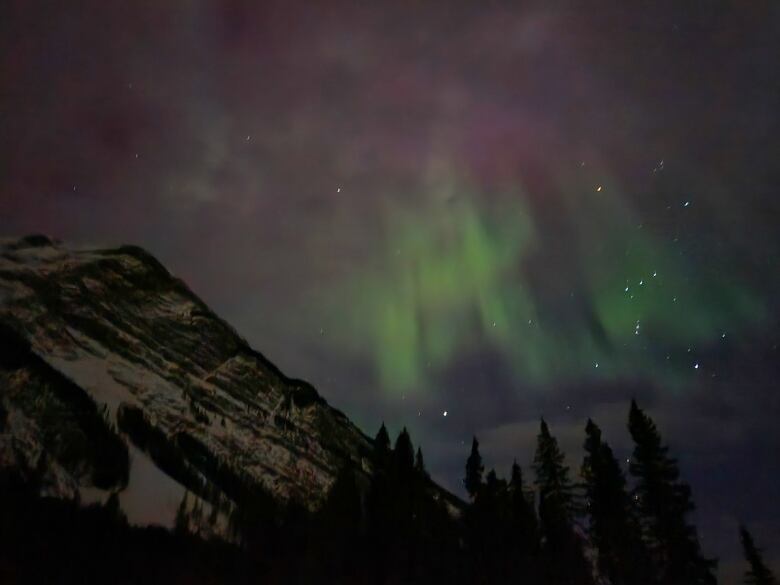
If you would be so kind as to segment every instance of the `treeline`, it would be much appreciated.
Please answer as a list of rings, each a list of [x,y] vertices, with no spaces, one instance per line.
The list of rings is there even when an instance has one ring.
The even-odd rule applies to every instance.
[[[632,401],[628,427],[635,445],[628,469],[634,481],[631,489],[625,474],[597,425],[589,420],[585,429],[585,455],[577,482],[564,462],[564,455],[545,421],[541,421],[533,464],[533,483],[527,484],[521,467],[514,462],[506,480],[492,470],[486,473],[475,437],[465,467],[464,486],[470,499],[457,518],[447,512],[430,490],[420,448],[415,457],[408,433],[403,429],[391,450],[384,425],[375,439],[376,470],[363,497],[350,470],[342,472],[321,515],[321,524],[340,534],[333,555],[329,555],[334,576],[354,571],[369,580],[388,583],[431,582],[488,584],[519,583],[554,585],[609,583],[616,585],[713,585],[716,562],[703,556],[695,528],[688,518],[694,507],[689,486],[679,480],[679,471],[651,418]]]
[[[117,495],[113,494],[104,505],[81,505],[78,500],[41,497],[36,480],[6,469],[0,471],[0,582],[4,585],[77,585],[104,584],[121,585],[248,584],[263,583],[263,567],[235,546],[217,540],[207,541],[186,534],[176,533],[160,527],[136,527],[129,525],[120,507]]]
[[[528,482],[516,461],[505,478],[485,469],[475,436],[465,467],[464,487],[470,497],[458,514],[451,514],[431,486],[420,448],[415,453],[407,429],[401,431],[393,448],[383,424],[374,441],[376,471],[361,488],[360,474],[348,468],[341,472],[323,509],[311,520],[315,528],[309,548],[296,551],[315,569],[308,574],[300,564],[296,566],[310,581],[316,574],[327,582],[372,583],[426,583],[576,585],[714,585],[716,562],[702,553],[696,529],[690,518],[694,505],[690,486],[681,480],[677,462],[671,455],[652,419],[632,400],[627,425],[634,445],[626,474],[595,421],[588,420],[584,430],[584,458],[575,477],[547,423],[542,419],[532,464],[533,480]],[[749,567],[744,583],[758,585],[776,583],[747,530],[741,528],[741,539]]]
[[[451,501],[429,478],[421,448],[415,450],[408,432],[402,429],[393,444],[383,424],[374,440],[371,472],[351,466],[342,468],[322,507],[314,514],[296,500],[273,505],[267,496],[224,474],[226,466],[201,465],[235,500],[236,544],[203,540],[188,532],[188,522],[178,522],[174,531],[128,527],[114,494],[104,507],[81,507],[75,502],[36,498],[37,486],[0,475],[0,500],[5,505],[0,518],[0,582],[5,583],[287,583],[394,584],[411,583],[446,583],[450,585],[705,585],[714,584],[715,561],[703,556],[690,514],[694,508],[692,496],[651,418],[632,402],[627,423],[634,445],[626,473],[593,420],[584,429],[584,458],[576,475],[564,464],[564,455],[544,419],[541,423],[529,479],[515,462],[505,478],[485,470],[476,437],[465,465],[464,481],[468,502]],[[160,463],[170,463],[172,452],[133,411],[123,411],[120,424]],[[749,531],[742,527],[739,534],[749,567],[744,582],[750,585],[777,585]],[[192,451],[194,447],[176,442],[175,447]]]
[[[475,538],[476,546],[485,546],[489,534],[501,534],[483,554],[491,555],[478,565],[490,571],[484,582],[507,583],[531,575],[531,582],[547,584],[588,584],[602,581],[617,585],[704,585],[715,583],[714,570],[716,563],[702,555],[695,527],[689,522],[688,515],[694,509],[689,486],[680,481],[677,463],[670,457],[652,420],[632,401],[628,426],[634,445],[628,468],[635,481],[630,489],[624,472],[610,447],[603,439],[599,427],[590,419],[585,426],[584,455],[577,482],[564,462],[564,455],[545,421],[541,421],[532,467],[534,474],[532,490],[526,487],[520,467],[514,463],[509,482],[497,478],[493,470],[483,479],[483,470],[476,437],[466,467],[465,486],[471,498],[466,517],[475,517],[473,524],[481,527]],[[466,534],[473,532],[467,525]]]
[[[515,461],[506,478],[484,468],[476,437],[465,465],[464,484],[469,500],[456,510],[450,509],[428,477],[421,448],[414,449],[409,433],[403,428],[393,446],[383,424],[374,441],[374,472],[369,475],[351,467],[342,469],[322,509],[312,516],[292,502],[275,538],[262,540],[264,551],[273,550],[275,580],[308,583],[408,583],[570,585],[714,585],[716,561],[703,555],[696,530],[690,518],[694,505],[690,487],[680,479],[679,468],[651,418],[632,401],[627,424],[634,445],[626,474],[596,423],[589,419],[584,430],[584,458],[576,475],[564,464],[565,456],[544,419],[540,423],[530,482]],[[763,585],[774,584],[773,577],[745,528],[740,535],[750,568],[744,583]],[[244,546],[255,557],[264,553],[245,539]]]

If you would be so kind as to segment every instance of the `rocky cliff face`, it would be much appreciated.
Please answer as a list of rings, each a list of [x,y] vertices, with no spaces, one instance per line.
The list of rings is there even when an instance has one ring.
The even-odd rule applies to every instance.
[[[259,487],[276,500],[294,498],[310,508],[318,507],[341,466],[348,462],[370,474],[370,441],[340,412],[327,404],[308,383],[286,377],[159,263],[141,248],[127,246],[110,250],[72,250],[41,235],[12,241],[0,241],[0,467],[13,467],[34,474],[42,492],[63,497],[104,498],[109,492],[119,492],[124,508],[155,518],[175,511],[186,489],[221,510],[230,510],[248,489]],[[157,498],[165,511],[149,514],[149,501]]]

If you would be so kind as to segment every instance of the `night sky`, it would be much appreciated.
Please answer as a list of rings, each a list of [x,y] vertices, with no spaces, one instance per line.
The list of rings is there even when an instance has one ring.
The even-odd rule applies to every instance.
[[[780,269],[780,65],[780,5],[771,1],[731,2],[320,2],[202,1],[64,2],[0,1],[0,234],[48,233],[76,245],[138,244],[147,248],[286,373],[309,381],[372,436],[383,418],[395,433],[405,424],[423,448],[432,476],[457,493],[472,434],[478,434],[486,462],[505,476],[513,458],[530,464],[540,416],[545,416],[578,470],[585,418],[592,416],[621,456],[628,456],[627,403],[633,395],[654,417],[693,488],[704,552],[721,557],[723,578],[742,571],[736,526],[742,519],[780,569],[780,393]]]

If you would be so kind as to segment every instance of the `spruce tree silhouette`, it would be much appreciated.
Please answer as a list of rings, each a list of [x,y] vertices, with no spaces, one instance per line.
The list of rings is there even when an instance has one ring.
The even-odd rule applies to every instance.
[[[586,425],[585,455],[580,473],[584,482],[590,541],[598,552],[597,560],[598,572],[603,577],[607,577],[612,585],[637,585],[653,582],[653,573],[648,554],[641,537],[641,530],[626,487],[626,480],[617,460],[608,444],[602,440],[601,429],[589,418]]]
[[[762,553],[755,544],[752,535],[744,526],[740,526],[740,538],[745,558],[749,565],[749,569],[745,572],[744,585],[777,585],[777,580],[769,568],[764,562]]]
[[[415,456],[415,471],[420,478],[427,478],[428,474],[425,467],[423,455],[421,448],[418,445],[418,449]]]
[[[386,465],[389,461],[391,452],[390,443],[390,438],[384,423],[383,421],[374,440],[374,455],[377,465]]]
[[[537,569],[535,561],[538,554],[539,542],[538,523],[533,505],[533,493],[529,494],[525,485],[521,467],[514,461],[511,470],[508,488],[510,515],[510,531],[511,551],[514,561],[514,574],[525,575],[528,581],[532,581]]]
[[[564,455],[559,448],[557,441],[550,433],[547,423],[542,418],[533,467],[536,475],[536,483],[539,496],[539,515],[541,536],[543,540],[542,553],[543,570],[545,582],[551,584],[592,584],[592,571],[584,553],[584,540],[575,530],[574,521],[577,510],[575,503],[574,486],[569,477],[569,468],[564,465]]]
[[[397,437],[393,452],[393,468],[398,477],[410,478],[414,469],[414,462],[415,456],[413,447],[410,436],[405,426]]]
[[[466,474],[464,480],[464,486],[473,502],[482,485],[484,468],[479,450],[479,444],[476,436],[474,436],[471,449],[471,453],[466,464]]]
[[[397,437],[392,454],[388,487],[387,504],[388,514],[385,518],[387,532],[389,539],[389,552],[391,556],[387,565],[388,575],[401,579],[408,579],[412,571],[414,548],[414,528],[415,524],[414,509],[415,488],[414,473],[414,452],[410,436],[405,426]]]
[[[383,422],[374,440],[374,471],[371,477],[367,498],[367,517],[368,553],[377,578],[377,582],[383,582],[383,576],[387,571],[393,557],[391,549],[394,545],[395,535],[393,531],[394,512],[393,505],[392,465],[393,453],[390,447],[390,439]]]
[[[632,400],[629,417],[629,430],[635,445],[629,468],[631,475],[638,480],[634,492],[649,549],[659,573],[659,581],[669,585],[708,585],[717,583],[713,573],[717,561],[703,558],[695,527],[687,522],[686,517],[694,508],[690,487],[679,480],[679,471],[676,460],[668,456],[668,447],[664,446],[654,423]]]

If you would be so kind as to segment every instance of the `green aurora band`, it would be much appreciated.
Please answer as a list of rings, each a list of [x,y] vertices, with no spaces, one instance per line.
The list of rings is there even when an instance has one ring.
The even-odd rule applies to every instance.
[[[395,210],[386,214],[384,256],[374,269],[358,269],[346,288],[337,287],[335,299],[355,299],[351,306],[332,302],[330,316],[347,327],[337,327],[336,343],[355,355],[370,361],[384,390],[395,394],[434,390],[437,372],[486,344],[501,355],[523,387],[587,379],[649,378],[673,389],[704,373],[688,348],[720,342],[725,331],[732,335],[757,325],[766,315],[765,303],[749,289],[717,279],[687,260],[672,244],[652,234],[623,202],[616,186],[605,183],[600,191],[561,186],[561,212],[576,218],[573,255],[577,275],[546,275],[571,284],[572,298],[585,299],[583,310],[574,313],[550,302],[526,269],[535,256],[545,253],[538,226],[523,190],[511,190],[489,197],[477,197],[474,190],[460,188],[455,197],[436,197],[413,211]]]

